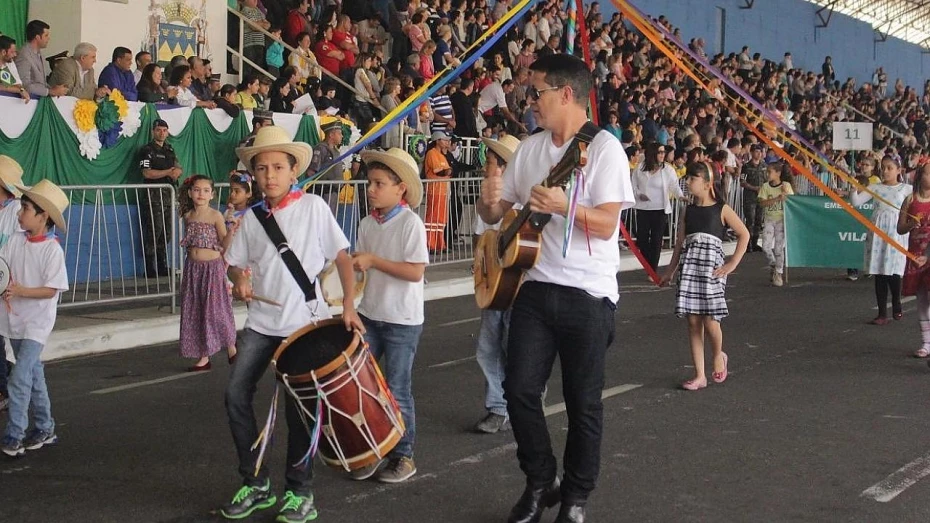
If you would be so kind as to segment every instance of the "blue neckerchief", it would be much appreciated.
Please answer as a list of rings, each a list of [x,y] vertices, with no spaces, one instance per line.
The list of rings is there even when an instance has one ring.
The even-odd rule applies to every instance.
[[[48,240],[53,240],[58,241],[59,239],[58,235],[53,231],[49,231],[46,233],[41,235],[31,236],[29,235],[28,231],[22,231],[26,236],[27,241],[31,243],[39,243]]]
[[[402,201],[386,213],[382,215],[377,209],[373,209],[371,213],[372,217],[380,224],[384,224],[385,223],[398,214],[405,208],[407,207],[406,202]]]
[[[12,202],[16,200],[16,198],[14,197],[10,197],[0,203],[0,208],[5,208],[9,206]]]

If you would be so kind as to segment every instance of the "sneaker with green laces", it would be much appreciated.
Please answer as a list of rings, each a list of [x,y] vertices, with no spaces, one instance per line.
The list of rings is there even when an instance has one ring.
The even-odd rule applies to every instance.
[[[220,511],[221,515],[226,519],[237,520],[246,518],[256,511],[266,509],[275,505],[277,501],[276,496],[270,491],[270,480],[266,480],[265,484],[260,487],[244,485],[239,489],[230,503],[222,507]]]
[[[280,523],[305,523],[316,519],[318,514],[314,504],[313,495],[303,496],[298,495],[291,491],[286,491],[284,498],[284,504],[278,514],[276,521]]]

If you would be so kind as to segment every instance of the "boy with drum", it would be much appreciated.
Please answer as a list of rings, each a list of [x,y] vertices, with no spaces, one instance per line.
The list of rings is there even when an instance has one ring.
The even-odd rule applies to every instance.
[[[271,489],[267,465],[256,463],[260,450],[252,447],[259,434],[253,408],[254,392],[281,341],[304,326],[330,317],[329,308],[322,298],[318,277],[328,260],[335,262],[343,287],[343,320],[347,329],[365,330],[354,308],[354,278],[351,259],[346,250],[349,244],[325,200],[295,188],[297,177],[305,172],[312,156],[312,149],[306,143],[295,143],[283,128],[268,125],[258,132],[251,146],[238,148],[236,154],[256,179],[266,200],[241,217],[238,230],[226,254],[234,297],[248,301],[259,296],[267,299],[251,301],[244,330],[239,341],[237,358],[232,368],[226,395],[227,413],[239,460],[239,471],[244,484],[220,512],[226,519],[243,519],[256,511],[273,507],[277,500]],[[285,408],[288,429],[284,503],[275,521],[286,523],[301,523],[315,519],[317,514],[311,489],[312,461],[301,464],[310,447],[311,437],[300,416],[299,407],[291,395],[286,395]],[[251,280],[245,272],[245,267],[253,267]]]
[[[0,154],[0,247],[6,244],[10,237],[19,229],[18,222],[18,215],[21,205],[18,199],[22,193],[15,187],[22,184],[22,178],[23,170],[17,162],[8,156]],[[6,359],[5,347],[6,341],[0,336],[0,411],[6,409],[9,401],[7,381],[11,366]]]
[[[56,228],[63,233],[67,229],[63,214],[69,203],[69,197],[58,187],[46,179],[31,188],[18,187],[23,193],[17,224],[23,231],[14,234],[0,250],[0,255],[9,265],[10,281],[2,295],[5,305],[0,310],[0,335],[9,339],[17,361],[9,380],[10,403],[8,421],[0,449],[5,454],[12,457],[22,456],[26,450],[35,450],[58,442],[42,363],[40,356],[55,323],[59,293],[68,289],[68,281],[63,251],[52,228]],[[34,428],[27,432],[31,408]]]
[[[421,203],[423,191],[417,164],[409,154],[396,147],[385,151],[363,151],[360,156],[367,166],[368,180],[367,196],[371,213],[359,223],[358,250],[353,256],[353,265],[356,271],[368,271],[366,290],[359,306],[359,312],[367,331],[366,339],[373,357],[382,361],[388,385],[400,408],[406,430],[401,440],[389,454],[386,463],[376,463],[352,472],[353,479],[362,480],[374,476],[383,483],[399,483],[408,479],[417,472],[413,457],[413,447],[415,439],[415,412],[412,391],[412,374],[413,364],[424,321],[424,271],[429,261],[425,225],[415,211]]]

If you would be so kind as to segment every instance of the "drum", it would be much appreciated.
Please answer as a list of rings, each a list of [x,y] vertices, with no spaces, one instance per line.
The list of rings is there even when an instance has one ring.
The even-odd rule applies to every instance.
[[[272,364],[277,377],[296,400],[309,427],[321,424],[320,456],[326,465],[348,471],[359,469],[383,459],[399,442],[405,430],[400,410],[378,366],[358,332],[347,332],[341,319],[331,319],[304,327],[283,341],[274,354]]]
[[[10,268],[8,263],[4,258],[0,257],[0,294],[4,293],[8,287],[11,280]]]
[[[320,284],[322,291],[324,301],[331,307],[342,306],[344,295],[340,278],[338,272],[334,263],[330,263],[325,267],[320,276]],[[356,272],[355,298],[354,302],[357,307],[359,305],[367,280],[367,272]]]

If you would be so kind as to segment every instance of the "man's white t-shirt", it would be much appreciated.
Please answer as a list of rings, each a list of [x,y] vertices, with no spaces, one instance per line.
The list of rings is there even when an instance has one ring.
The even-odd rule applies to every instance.
[[[503,109],[507,108],[506,97],[500,82],[496,81],[488,85],[480,92],[479,99],[477,106],[477,110],[482,114],[496,107]]]
[[[590,238],[591,253],[588,252],[588,241],[583,228],[575,226],[566,257],[562,255],[565,218],[554,214],[543,230],[541,254],[536,265],[526,273],[526,280],[551,283],[581,289],[598,298],[607,298],[616,303],[619,298],[616,275],[619,270],[620,262],[618,242],[619,219],[609,240]],[[578,201],[580,205],[590,208],[607,203],[621,203],[621,211],[634,205],[628,160],[618,140],[607,131],[601,130],[588,147],[588,163],[584,168],[585,188]],[[560,147],[553,146],[551,131],[543,131],[524,140],[505,170],[503,200],[523,204],[529,201],[531,189],[543,181],[568,149],[571,139]]]
[[[340,251],[349,248],[349,243],[334,217],[328,204],[317,195],[305,194],[298,200],[274,212],[274,217],[285,238],[311,281],[315,281],[317,299],[307,303],[297,282],[285,265],[283,259],[252,211],[245,214],[224,258],[229,265],[241,268],[251,267],[253,294],[281,303],[281,307],[252,300],[245,326],[267,336],[287,337],[306,325],[332,317],[329,308],[323,299],[318,276],[328,261],[334,260]]]
[[[39,242],[29,242],[24,232],[15,232],[0,250],[0,254],[10,266],[11,280],[21,287],[47,287],[60,291],[51,298],[43,299],[16,297],[9,299],[9,307],[0,306],[0,335],[12,339],[29,339],[45,345],[56,321],[59,292],[67,291],[69,286],[63,250],[58,241],[50,239]]]
[[[369,216],[363,219],[359,226],[357,252],[369,252],[390,261],[428,264],[429,260],[424,223],[416,213],[406,208],[383,224]],[[369,269],[365,291],[358,308],[358,313],[372,320],[404,325],[421,325],[424,321],[424,280],[413,282],[403,280],[374,269]]]

